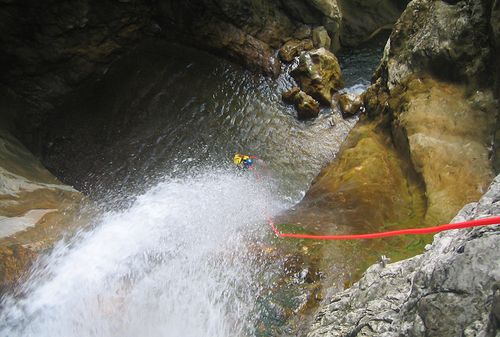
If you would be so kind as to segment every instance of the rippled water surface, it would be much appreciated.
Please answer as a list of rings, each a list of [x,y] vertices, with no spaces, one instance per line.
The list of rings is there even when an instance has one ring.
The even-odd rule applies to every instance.
[[[281,93],[293,85],[292,81],[286,74],[275,80],[250,73],[228,62],[204,53],[175,45],[164,47],[150,46],[136,52],[110,69],[103,81],[67,100],[60,110],[73,112],[71,118],[58,118],[51,122],[51,145],[46,149],[45,163],[71,184],[91,194],[104,185],[106,190],[132,187],[144,188],[144,181],[168,172],[182,172],[188,167],[229,163],[235,152],[240,151],[258,156],[265,161],[286,195],[298,200],[322,165],[332,159],[356,119],[344,120],[336,109],[324,109],[319,118],[306,122],[297,120],[295,110],[281,101]],[[366,79],[357,84],[366,85]],[[134,188],[126,190],[133,193]]]
[[[99,83],[82,89],[64,102],[56,118],[50,121],[48,146],[44,151],[45,164],[68,183],[83,191],[105,207],[96,213],[91,225],[70,240],[60,242],[52,252],[41,259],[17,297],[5,296],[1,302],[0,336],[258,336],[277,335],[275,328],[306,310],[317,294],[316,282],[320,275],[315,269],[314,247],[291,243],[275,244],[265,219],[282,212],[299,200],[322,166],[334,157],[347,134],[357,120],[344,120],[336,109],[324,109],[318,119],[298,122],[292,108],[281,103],[281,93],[294,84],[285,74],[275,80],[252,74],[230,63],[201,52],[175,45],[149,44],[114,64]],[[375,62],[367,63],[349,53],[340,57],[351,91],[365,88]],[[231,158],[237,150],[260,157],[258,175],[241,172],[232,167]],[[295,335],[284,327],[281,333]]]

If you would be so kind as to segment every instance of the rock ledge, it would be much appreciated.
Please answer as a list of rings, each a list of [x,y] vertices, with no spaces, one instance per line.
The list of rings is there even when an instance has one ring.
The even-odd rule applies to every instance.
[[[307,337],[328,336],[382,336],[386,337],[405,336],[494,336],[498,332],[500,319],[500,251],[498,247],[500,236],[500,225],[470,229],[456,230],[437,234],[432,245],[428,246],[424,254],[386,266],[374,265],[367,270],[361,280],[348,289],[335,295],[329,302],[320,309]],[[500,214],[500,175],[495,178],[488,191],[478,202],[466,205],[452,221],[456,222],[494,216]]]

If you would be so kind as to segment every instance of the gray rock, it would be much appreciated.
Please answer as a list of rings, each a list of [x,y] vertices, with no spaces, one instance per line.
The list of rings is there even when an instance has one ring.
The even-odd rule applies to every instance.
[[[498,328],[498,313],[500,306],[499,286],[500,282],[500,251],[498,247],[500,236],[500,225],[448,231],[436,235],[433,243],[424,254],[383,267],[379,264],[371,266],[365,273],[361,280],[348,289],[336,295],[319,310],[307,337],[326,336],[383,336],[387,337],[408,336],[494,336]],[[466,205],[452,221],[457,222],[500,215],[500,175],[495,178],[486,194],[476,203]]]
[[[429,73],[438,77],[456,81],[464,80],[476,83],[487,82],[492,70],[487,68],[491,54],[489,46],[490,14],[492,19],[491,5],[481,1],[461,1],[453,6],[443,1],[415,0],[410,3],[397,22],[387,44],[382,63],[381,70],[386,74],[382,76],[387,79],[387,84],[390,89],[399,83],[408,76],[415,73]],[[496,26],[491,23],[493,32]]]

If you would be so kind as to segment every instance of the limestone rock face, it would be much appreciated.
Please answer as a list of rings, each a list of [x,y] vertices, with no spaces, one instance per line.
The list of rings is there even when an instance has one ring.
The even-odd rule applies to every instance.
[[[498,328],[498,308],[500,304],[498,285],[500,281],[500,251],[497,246],[500,235],[500,225],[470,229],[456,230],[437,234],[432,245],[424,254],[386,266],[377,264],[368,269],[361,280],[348,289],[327,300],[325,305],[320,309],[307,337],[329,336],[382,336],[386,337],[407,336],[494,336]],[[485,195],[476,203],[466,205],[452,221],[456,222],[500,215],[500,176],[497,176]]]
[[[408,168],[400,158],[391,142],[389,134],[377,123],[361,120],[351,132],[344,143],[337,159],[325,167],[314,181],[301,202],[295,207],[296,213],[289,222],[298,221],[312,229],[317,225],[333,223],[346,226],[351,229],[363,228],[367,230],[382,223],[399,223],[420,222],[424,212],[424,200],[418,184],[408,176]],[[329,228],[321,228],[321,232],[326,233],[333,230]]]
[[[230,23],[223,21],[213,21],[205,24],[199,31],[196,36],[196,40],[202,45],[219,53],[223,53],[228,57],[242,64],[251,70],[269,75],[276,76],[280,70],[280,62],[274,55],[275,53],[272,47],[268,44],[237,27]]]
[[[428,202],[428,210],[426,216],[426,223],[447,222],[461,206],[479,198],[486,189],[493,176],[492,164],[490,160],[490,146],[495,128],[495,101],[490,91],[478,92],[468,97],[464,87],[428,79],[415,79],[408,83],[394,114],[393,131],[397,144],[404,152],[409,153],[412,164],[425,183]]]
[[[21,144],[5,131],[0,129],[0,257],[0,294],[8,288],[13,286],[27,269],[37,254],[59,238],[62,232],[68,229],[72,214],[83,199],[82,195],[69,186],[63,184],[50,174]]]
[[[304,24],[300,24],[294,32],[293,34],[293,38],[300,40],[306,39],[311,37],[311,35],[312,31],[310,26]]]
[[[494,77],[498,76],[493,67],[491,57],[494,52],[494,34],[489,35],[491,18],[494,14],[492,4],[477,0],[452,2],[421,0],[414,0],[408,6],[396,24],[384,51],[383,59],[376,73],[374,83],[364,96],[368,115],[389,115],[393,121],[391,129],[395,143],[402,154],[406,155],[422,178],[428,200],[427,223],[431,224],[448,221],[463,204],[470,202],[481,195],[494,174],[493,170],[491,145],[498,128],[496,121],[498,110]],[[456,187],[455,181],[461,181],[460,188]]]
[[[473,84],[490,84],[491,68],[489,71],[490,58],[494,56],[489,46],[490,15],[491,9],[486,2],[476,1],[460,1],[455,4],[450,4],[444,1],[414,0],[408,6],[395,25],[387,45],[381,67],[381,75],[387,83],[388,89],[392,88],[410,75],[419,72],[428,73],[441,79],[457,81],[467,81]]]
[[[342,88],[343,84],[340,67],[337,59],[335,55],[323,48],[306,52],[302,52],[299,58],[299,63],[297,67],[292,70],[291,74],[295,80],[299,83],[301,89],[324,105],[331,106],[332,94],[336,91]]]

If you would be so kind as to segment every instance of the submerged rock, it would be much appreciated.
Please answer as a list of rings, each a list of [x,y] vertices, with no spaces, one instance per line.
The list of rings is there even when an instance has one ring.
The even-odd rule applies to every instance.
[[[302,40],[293,39],[288,41],[280,48],[279,53],[280,58],[285,62],[292,62],[295,57],[299,55],[299,53],[305,50],[310,50],[314,48],[313,43],[310,39],[306,39]]]
[[[470,229],[456,230],[437,234],[432,245],[424,254],[386,266],[376,264],[368,269],[362,279],[349,289],[335,295],[320,309],[307,337],[332,336],[384,336],[388,337],[405,336],[494,336],[498,328],[498,308],[500,304],[498,289],[500,282],[500,251],[497,246],[500,235],[500,225]],[[486,194],[476,203],[466,205],[454,219],[455,222],[500,215],[500,176],[497,176]]]
[[[294,104],[297,110],[299,119],[308,119],[317,117],[319,113],[320,107],[319,103],[313,98],[302,91],[298,87],[294,87],[288,91],[283,93],[282,96],[283,101],[290,104]]]
[[[337,59],[334,54],[324,48],[321,48],[307,52],[302,52],[299,58],[299,64],[291,73],[294,79],[298,82],[301,89],[318,101],[322,104],[329,106],[331,105],[332,95],[334,92],[342,88],[343,84],[340,67]]]

